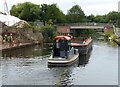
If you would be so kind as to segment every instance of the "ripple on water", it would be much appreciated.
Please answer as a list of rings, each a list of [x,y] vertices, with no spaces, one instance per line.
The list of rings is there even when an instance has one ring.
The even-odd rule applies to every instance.
[[[97,41],[99,42],[94,42],[93,49],[88,55],[84,56],[80,56],[78,63],[75,64],[71,66],[65,67],[55,67],[49,68],[47,65],[47,59],[50,55],[51,54],[51,50],[49,47],[41,48],[40,46],[30,47],[24,49],[20,49],[15,51],[3,53],[2,56],[1,60],[2,62],[2,66],[1,64],[3,74],[2,79],[3,77],[3,84],[10,85],[8,84],[15,85],[33,85],[31,84],[38,85],[61,85],[65,86],[80,85],[113,85],[117,84],[117,74],[118,48],[115,46],[111,46],[105,43],[106,42],[101,42]]]

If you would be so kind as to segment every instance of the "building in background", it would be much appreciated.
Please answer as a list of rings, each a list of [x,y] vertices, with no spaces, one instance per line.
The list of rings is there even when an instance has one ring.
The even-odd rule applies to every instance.
[[[70,32],[70,26],[58,26],[57,29],[57,33],[59,34],[63,34],[61,35],[65,34],[69,34]]]
[[[118,3],[118,12],[120,12],[120,0]]]

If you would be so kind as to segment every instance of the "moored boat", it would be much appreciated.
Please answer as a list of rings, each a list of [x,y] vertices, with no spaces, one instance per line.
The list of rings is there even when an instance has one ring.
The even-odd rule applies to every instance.
[[[67,66],[72,64],[77,60],[79,56],[78,49],[76,49],[73,47],[71,47],[71,37],[69,36],[58,36],[53,39],[54,40],[53,47],[53,51],[51,56],[50,57],[49,59],[48,57],[48,66]]]
[[[75,48],[76,49],[78,49],[78,52],[82,55],[86,55],[89,51],[90,50],[92,49],[92,45],[93,41],[91,38],[74,38],[76,37],[72,38],[72,41],[71,46]]]

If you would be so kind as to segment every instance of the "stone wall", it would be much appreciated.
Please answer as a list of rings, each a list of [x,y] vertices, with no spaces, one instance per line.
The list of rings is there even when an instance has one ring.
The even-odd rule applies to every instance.
[[[4,34],[10,35],[11,32],[13,36],[13,41],[14,39],[16,43],[37,43],[35,42],[40,43],[44,42],[43,41],[43,36],[41,32],[39,31],[34,31],[33,29],[27,28],[16,28],[8,27],[10,28],[6,28],[2,29],[2,36],[6,35]]]

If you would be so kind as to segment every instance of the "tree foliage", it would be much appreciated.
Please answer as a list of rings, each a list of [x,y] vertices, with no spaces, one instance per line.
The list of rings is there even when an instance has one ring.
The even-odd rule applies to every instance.
[[[57,6],[57,4],[53,4],[49,5],[45,4],[38,5],[28,2],[24,2],[26,3],[16,4],[18,5],[13,5],[11,10],[10,11],[11,15],[18,17],[21,19],[28,21],[34,21],[39,20],[45,23],[49,23],[50,20],[52,24],[53,23],[61,23],[66,22],[65,15]]]
[[[87,22],[94,22],[95,18],[96,17],[92,14],[88,16],[87,17]]]
[[[118,21],[117,24],[118,22],[118,27],[120,27],[120,11],[118,14]]]
[[[79,5],[75,5],[69,10],[68,11],[68,12],[66,16],[67,22],[74,23],[81,22],[85,22],[86,20],[85,14],[84,13]]]
[[[106,23],[106,19],[105,21],[106,15],[97,15],[94,20],[94,22],[99,23]]]
[[[90,22],[103,23],[113,23],[115,25],[120,27],[120,12],[113,11],[111,12],[107,13],[109,14],[104,15],[100,15],[94,16],[93,14],[88,16],[87,17],[87,21]]]
[[[61,11],[57,5],[58,4],[44,4],[38,5],[28,2],[24,2],[26,3],[22,3],[15,5],[13,5],[10,11],[11,15],[15,16],[23,20],[29,21],[32,22],[39,21],[44,22],[44,26],[47,23],[48,24],[65,23],[71,23],[88,22],[105,23],[111,23],[115,24],[115,25],[120,27],[120,13],[118,12],[113,11],[108,13],[109,14],[102,15],[98,15],[96,16],[92,14],[88,16],[85,16],[84,12],[79,5],[75,5],[71,8],[68,11],[66,16],[62,11]]]
[[[55,30],[56,29],[52,26],[45,26],[39,29],[41,30],[44,37],[50,39],[51,39],[56,35]]]
[[[38,19],[39,19],[39,15],[41,10],[39,5],[34,4],[29,2],[24,2],[26,3],[22,3],[17,5],[13,5],[11,11],[10,9],[10,14],[14,16],[19,17],[21,19],[28,21],[34,21]]]
[[[41,18],[44,22],[46,22],[44,21],[49,22],[51,19],[53,23],[64,23],[66,21],[65,18],[65,14],[63,14],[63,13],[57,6],[57,4],[52,4],[50,5],[44,4],[41,5],[42,10],[41,14]]]
[[[108,13],[106,17],[106,21],[110,23],[117,23],[118,17],[118,12],[113,11],[113,12]]]
[[[95,29],[79,29],[81,30],[77,30],[74,35],[76,37],[83,37],[87,38],[91,37],[96,39],[97,37],[97,33]]]

